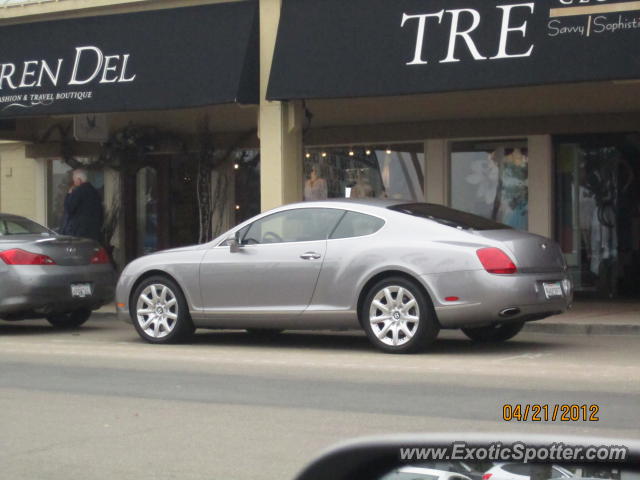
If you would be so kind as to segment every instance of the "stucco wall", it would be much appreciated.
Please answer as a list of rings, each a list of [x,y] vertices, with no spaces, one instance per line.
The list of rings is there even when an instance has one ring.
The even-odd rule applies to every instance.
[[[42,223],[45,221],[45,214],[42,202],[46,187],[42,170],[44,166],[39,162],[25,157],[25,144],[0,144],[0,212],[22,215]]]

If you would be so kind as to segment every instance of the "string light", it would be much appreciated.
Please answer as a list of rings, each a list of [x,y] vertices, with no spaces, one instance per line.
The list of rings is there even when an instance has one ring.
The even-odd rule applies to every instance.
[[[371,151],[370,149],[367,149],[366,152],[365,152],[367,156],[370,156],[372,152]]]
[[[324,158],[328,157],[327,156],[327,153],[326,152],[322,152],[321,156]]]
[[[305,155],[305,156],[307,159],[311,158],[311,153],[307,152]]]
[[[235,208],[238,212],[241,208],[240,205],[236,205]]]
[[[237,170],[239,170],[240,166],[238,163],[235,163],[234,165],[234,169]]]
[[[355,155],[355,151],[354,153],[353,149],[350,149],[350,151],[348,153],[349,156],[353,157]]]
[[[388,147],[386,151],[387,156],[388,155],[391,155],[392,151],[390,147]]]

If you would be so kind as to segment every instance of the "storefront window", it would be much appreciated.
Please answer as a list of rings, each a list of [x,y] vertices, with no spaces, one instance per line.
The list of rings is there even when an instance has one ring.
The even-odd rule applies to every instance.
[[[622,135],[593,135],[578,137],[558,137],[555,142],[556,162],[556,236],[565,254],[576,290],[600,297],[640,297],[640,134]]]
[[[304,197],[306,201],[320,200],[328,198],[387,198],[423,201],[423,184],[424,144],[399,144],[390,146],[378,146],[353,148],[347,147],[339,147],[311,149],[306,152],[304,160]]]
[[[233,156],[235,179],[235,224],[238,224],[260,213],[261,209],[260,184],[260,149],[243,149],[234,151]]]
[[[73,169],[63,161],[58,159],[53,159],[48,161],[48,177],[47,200],[47,226],[53,230],[60,231],[63,226],[64,202],[66,196],[72,184],[72,173]],[[102,169],[94,169],[88,168],[87,170],[90,183],[96,188],[102,197],[104,193],[104,173]],[[84,158],[76,159],[84,164],[90,164],[92,160]]]
[[[451,158],[451,206],[456,209],[476,214],[518,229],[526,230],[528,226],[528,156],[527,141],[495,141],[457,142],[452,145]]]

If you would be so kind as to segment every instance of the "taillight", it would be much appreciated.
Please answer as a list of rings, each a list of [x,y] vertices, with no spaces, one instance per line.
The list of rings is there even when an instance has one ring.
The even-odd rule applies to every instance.
[[[489,480],[491,478],[492,474],[493,473],[486,473],[482,476],[482,480]]]
[[[0,252],[0,258],[8,265],[55,265],[55,261],[46,255],[32,253],[19,249],[11,249]]]
[[[91,264],[106,264],[110,263],[110,260],[108,255],[105,249],[101,248],[92,256],[91,260]]]
[[[490,247],[492,248],[484,248],[477,251],[477,255],[486,271],[493,274],[513,274],[517,273],[517,269],[515,265],[507,255],[501,249]]]

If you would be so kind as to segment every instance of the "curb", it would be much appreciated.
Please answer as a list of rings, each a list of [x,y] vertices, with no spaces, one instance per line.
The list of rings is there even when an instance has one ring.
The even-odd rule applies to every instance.
[[[569,335],[640,335],[640,322],[637,324],[616,324],[582,323],[546,323],[528,322],[522,332]]]

